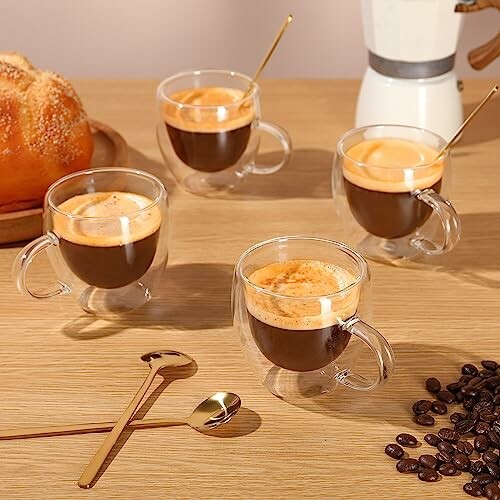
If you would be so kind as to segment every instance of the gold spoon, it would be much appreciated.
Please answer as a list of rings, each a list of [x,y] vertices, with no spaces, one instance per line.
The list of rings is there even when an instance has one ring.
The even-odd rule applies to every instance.
[[[498,85],[495,85],[489,92],[485,97],[467,117],[459,128],[453,136],[441,150],[438,154],[435,161],[438,161],[447,151],[451,147],[471,120],[481,109],[486,103],[499,89]]]
[[[82,488],[92,488],[95,478],[110,452],[135,412],[140,403],[144,397],[158,371],[168,367],[176,367],[188,365],[193,362],[192,358],[184,354],[174,351],[156,351],[141,356],[142,361],[147,362],[151,368],[149,373],[144,382],[124,412],[114,426],[91,461],[84,470],[78,482],[78,486]]]
[[[247,89],[241,99],[245,99],[249,94],[255,83],[264,69],[275,50],[277,46],[288,26],[292,22],[293,18],[292,14],[289,14],[284,22],[273,43],[266,55],[262,61],[255,74]]]
[[[174,419],[170,420],[162,419],[133,420],[127,425],[127,429],[140,429],[172,426],[187,425],[199,432],[206,432],[228,422],[239,410],[241,406],[241,399],[235,393],[218,392],[202,402],[195,408],[190,416],[184,419]],[[45,437],[91,433],[104,432],[112,430],[116,422],[103,422],[101,423],[79,424],[64,426],[53,426],[0,430],[0,440],[22,439],[40,437]]]

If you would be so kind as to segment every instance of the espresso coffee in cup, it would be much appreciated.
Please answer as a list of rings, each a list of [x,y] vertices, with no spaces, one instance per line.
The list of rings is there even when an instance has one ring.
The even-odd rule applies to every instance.
[[[359,288],[355,281],[355,277],[348,270],[333,264],[315,260],[290,260],[266,265],[249,275],[248,280],[263,293],[258,293],[247,285],[247,308],[250,330],[257,346],[264,356],[275,365],[285,369],[300,372],[316,370],[329,364],[343,352],[349,342],[351,334],[340,326],[343,322],[355,315],[359,300]]]
[[[141,278],[151,266],[157,249],[160,227],[162,219],[160,210],[153,200],[135,193],[113,191],[115,192],[92,192],[73,196],[59,205],[53,217],[53,232],[58,236],[60,252],[71,271],[84,282],[95,287],[109,289],[125,286]]]
[[[365,139],[347,150],[342,167],[346,197],[352,213],[357,222],[367,231],[376,236],[389,239],[402,237],[410,234],[425,223],[432,213],[432,208],[418,199],[414,193],[428,189],[440,193],[444,166],[442,161],[435,162],[439,151],[422,143],[399,138]]]
[[[239,103],[244,94],[244,90],[222,87],[203,87],[185,89],[174,93],[169,96],[169,100],[163,103],[162,115],[173,149],[180,160],[191,168],[204,172],[215,172],[223,170],[237,163],[244,153],[249,141],[253,121],[255,117],[252,101]]]

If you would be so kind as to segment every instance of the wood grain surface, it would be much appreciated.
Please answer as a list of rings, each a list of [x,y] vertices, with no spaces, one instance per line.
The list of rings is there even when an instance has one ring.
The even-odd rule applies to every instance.
[[[396,498],[467,498],[461,489],[466,478],[446,478],[435,484],[421,483],[416,477],[397,474],[394,463],[382,450],[401,431],[411,431],[421,439],[425,432],[411,421],[411,402],[427,396],[423,385],[426,376],[435,375],[448,382],[455,378],[462,363],[500,356],[500,140],[499,133],[500,99],[496,99],[478,116],[453,152],[454,188],[451,199],[463,218],[463,241],[437,268],[396,268],[372,262],[373,323],[392,342],[398,363],[394,377],[380,392],[365,394],[344,390],[300,408],[277,399],[260,386],[240,350],[238,338],[230,323],[230,290],[232,268],[238,256],[251,244],[273,236],[298,233],[343,239],[330,194],[330,172],[334,147],[339,136],[353,125],[357,81],[266,81],[263,85],[263,117],[284,126],[291,134],[295,150],[292,162],[276,175],[250,179],[239,194],[224,200],[203,199],[179,191],[161,162],[155,139],[155,81],[75,81],[89,115],[117,129],[130,145],[129,165],[151,171],[164,179],[170,194],[173,229],[169,264],[158,297],[127,320],[109,323],[84,314],[71,296],[36,302],[16,293],[9,270],[19,247],[0,248],[0,428],[116,420],[138,388],[149,369],[138,359],[142,353],[161,348],[180,350],[196,358],[197,369],[179,371],[157,384],[141,414],[152,418],[187,415],[198,402],[220,389],[239,393],[244,407],[231,423],[207,437],[186,427],[140,430],[127,434],[105,473],[92,490],[80,490],[75,483],[104,438],[99,434],[0,442],[0,499],[24,499],[307,498],[377,499]],[[464,99],[466,112],[479,102],[493,81],[465,81]],[[54,278],[47,261],[40,258],[31,274],[34,286]],[[265,142],[262,158],[273,161],[278,145]]]

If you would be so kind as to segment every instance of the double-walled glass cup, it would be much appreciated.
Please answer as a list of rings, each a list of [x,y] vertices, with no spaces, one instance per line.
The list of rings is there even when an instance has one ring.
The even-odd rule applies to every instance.
[[[344,222],[347,237],[365,257],[383,261],[395,261],[443,254],[453,249],[460,239],[461,225],[459,217],[448,199],[451,173],[450,153],[448,149],[439,159],[438,154],[446,143],[444,139],[429,131],[414,127],[390,125],[374,125],[348,131],[338,142],[332,173],[333,197],[337,212]]]
[[[157,89],[157,100],[160,120],[157,129],[157,140],[164,160],[183,189],[198,195],[215,196],[231,191],[250,174],[271,174],[276,172],[288,162],[291,152],[291,141],[286,131],[276,125],[261,120],[260,101],[260,88],[256,83],[251,86],[251,78],[237,72],[221,70],[199,70],[178,74],[164,80]],[[256,161],[259,147],[259,135],[263,131],[278,140],[283,150],[283,157],[278,164],[271,166],[258,165]]]
[[[289,236],[276,238],[256,244],[241,255],[235,267],[232,294],[232,306],[234,325],[239,333],[245,355],[262,383],[276,396],[291,400],[310,397],[332,392],[339,383],[353,389],[368,391],[386,381],[393,371],[394,357],[390,345],[382,335],[367,323],[370,317],[369,274],[366,262],[359,254],[342,243],[314,237]],[[337,289],[324,295],[316,295],[308,292],[308,278],[319,270],[325,269],[339,277]],[[354,372],[361,345],[367,346],[374,354],[376,370],[368,376]],[[278,289],[269,286],[269,278],[257,284],[255,276],[274,268],[282,270],[272,280]],[[300,294],[281,293],[283,283],[287,284],[286,290],[299,290]],[[315,274],[315,284],[321,283],[323,278]]]
[[[137,170],[122,168],[100,168],[77,172],[62,178],[50,186],[45,197],[43,216],[44,234],[23,248],[14,262],[13,275],[19,291],[37,299],[44,299],[63,294],[72,293],[86,312],[102,316],[112,316],[137,308],[148,301],[166,265],[168,248],[168,216],[167,193],[161,181],[148,173]],[[33,259],[43,251],[47,251],[51,263],[60,281],[49,290],[35,291],[28,285],[28,271]]]

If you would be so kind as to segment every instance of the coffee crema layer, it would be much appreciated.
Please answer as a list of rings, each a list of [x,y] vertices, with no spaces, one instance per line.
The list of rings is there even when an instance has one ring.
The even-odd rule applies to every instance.
[[[256,290],[247,284],[247,307],[250,314],[263,323],[285,330],[314,330],[336,325],[354,315],[359,302],[359,285],[342,292],[356,281],[355,276],[347,270],[337,265],[315,260],[291,260],[269,264],[253,272],[248,278],[250,282],[267,291],[284,296],[279,298]]]
[[[171,126],[184,131],[208,133],[227,131],[240,128],[250,124],[255,119],[255,112],[251,99],[239,104],[245,92],[239,89],[224,87],[201,87],[199,88],[188,88],[169,95],[170,99],[176,103],[164,102],[162,106],[162,116],[164,121]]]
[[[438,151],[424,144],[409,140],[394,138],[385,138],[383,139],[369,139],[353,146],[346,152],[343,165],[343,175],[349,182],[367,190],[391,193],[411,192],[418,189],[422,190],[432,186],[439,182],[443,176],[444,166],[443,161],[434,162],[438,155]]]
[[[60,238],[76,244],[94,247],[114,247],[132,243],[152,235],[159,230],[162,221],[160,208],[154,204],[152,199],[135,193],[115,191],[111,192],[101,192],[87,193],[75,196],[58,205],[58,210],[65,213],[55,212],[53,218],[53,230]]]

